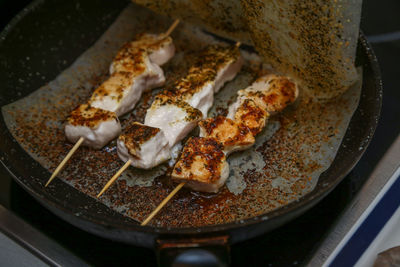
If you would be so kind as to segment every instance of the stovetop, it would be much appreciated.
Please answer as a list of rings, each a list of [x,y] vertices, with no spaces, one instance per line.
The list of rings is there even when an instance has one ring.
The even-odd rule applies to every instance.
[[[397,0],[383,1],[364,0],[363,9],[363,17],[361,27],[371,42],[380,63],[384,84],[384,91],[383,104],[380,121],[373,139],[367,150],[360,161],[348,176],[339,184],[337,188],[316,206],[301,216],[287,224],[271,232],[258,237],[232,246],[231,251],[233,266],[290,266],[303,265],[307,263],[348,204],[368,178],[378,162],[400,133],[400,91],[397,87],[400,83],[400,69],[398,65],[400,58],[400,17],[396,14],[400,8],[400,4]],[[15,183],[6,171],[1,167],[0,172],[0,203],[24,221],[55,241],[76,256],[91,265],[107,266],[117,264],[121,266],[127,265],[150,266],[156,265],[155,255],[152,250],[107,240],[85,232],[63,221],[45,209]],[[5,1],[0,1],[0,26],[4,27],[12,17],[30,1]]]

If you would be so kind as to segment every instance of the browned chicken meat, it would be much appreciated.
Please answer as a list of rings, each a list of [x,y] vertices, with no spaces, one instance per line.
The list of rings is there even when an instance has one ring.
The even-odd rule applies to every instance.
[[[160,128],[164,133],[171,147],[184,138],[192,129],[196,127],[198,122],[202,119],[202,112],[198,109],[194,108],[186,102],[178,99],[168,97],[164,95],[158,95],[155,99],[152,104],[151,108],[147,110],[145,124]]]
[[[250,99],[244,99],[235,111],[232,119],[239,123],[244,125],[249,128],[249,129],[254,136],[261,132],[265,125],[270,114],[257,104],[254,100]]]
[[[230,106],[229,114],[228,117],[232,118],[241,105],[247,100],[253,100],[256,106],[261,108],[267,112],[273,114],[281,111],[288,105],[294,102],[298,96],[298,89],[296,84],[287,77],[270,74],[259,78],[250,86],[238,92],[238,97],[236,103]]]
[[[123,71],[127,71],[131,72],[136,68],[135,63],[139,60],[135,56],[141,55],[136,51],[140,50],[144,51],[148,55],[151,62],[160,66],[166,63],[173,56],[175,52],[175,48],[171,37],[165,37],[161,34],[162,35],[148,34],[142,34],[137,36],[136,40],[126,43],[119,51],[113,61],[110,67],[110,73],[118,72]]]
[[[163,85],[165,81],[165,77],[160,66],[168,61],[174,54],[175,49],[171,38],[160,35],[143,34],[136,40],[125,44],[120,50],[110,66],[110,77],[94,91],[88,103],[73,111],[70,118],[80,118],[75,120],[68,119],[65,127],[65,133],[68,140],[75,143],[80,137],[84,138],[83,145],[98,149],[102,147],[117,136],[121,131],[121,127],[119,123],[112,123],[108,120],[102,121],[96,116],[97,122],[94,124],[94,116],[87,114],[100,114],[98,113],[111,114],[115,117],[120,116],[132,110],[141,97],[143,91],[147,90]]]
[[[177,182],[186,182],[186,185],[194,190],[199,191],[212,192],[216,193],[218,190],[224,183],[229,174],[229,166],[226,161],[226,157],[223,151],[223,146],[213,138],[191,137],[186,143],[181,155],[180,159],[175,166],[172,173],[172,179]]]
[[[83,144],[94,148],[99,149],[111,140],[115,138],[120,134],[121,128],[118,118],[114,112],[109,111],[92,107],[87,104],[82,104],[72,111],[70,115],[67,119],[67,123],[65,127],[65,132],[71,142],[77,142],[80,137],[84,137]]]
[[[264,128],[270,114],[274,114],[281,111],[290,104],[295,101],[298,95],[298,89],[296,84],[285,77],[274,75],[266,75],[256,80],[252,85],[245,89],[238,92],[238,98],[236,102],[230,106],[229,113],[227,118],[223,117],[212,118],[204,120],[199,123],[200,131],[200,137],[186,144],[180,157],[174,168],[171,176],[174,181],[186,181],[185,186],[197,191],[210,192],[217,192],[219,188],[223,185],[229,175],[229,171],[206,172],[207,168],[209,162],[213,162],[213,169],[220,170],[224,170],[228,165],[225,158],[218,154],[214,162],[213,154],[201,151],[195,149],[196,144],[200,144],[213,141],[221,146],[215,145],[214,149],[227,155],[231,152],[248,148],[255,142],[254,137]],[[202,165],[206,159],[208,164]]]
[[[184,78],[177,82],[174,90],[163,92],[170,97],[184,101],[192,106],[202,111],[204,119],[207,115],[208,111],[213,104],[213,97],[214,93],[218,92],[223,85],[228,81],[232,80],[240,70],[243,64],[243,59],[237,46],[224,47],[216,45],[212,45],[207,47],[198,55],[197,59]]]
[[[234,104],[230,106],[228,117],[247,126],[252,132],[254,136],[261,132],[265,125],[269,116],[281,111],[288,105],[294,102],[298,95],[298,90],[297,85],[286,77],[270,74],[258,78],[252,85],[245,89],[239,91],[237,100]]]
[[[172,154],[173,147],[187,135],[191,130],[195,128],[198,122],[207,115],[208,110],[212,106],[215,92],[219,90],[226,82],[233,79],[241,68],[243,62],[238,47],[234,46],[226,47],[213,45],[207,47],[198,55],[197,59],[186,76],[177,82],[174,90],[165,90],[156,96],[155,100],[147,111],[144,124],[153,127],[159,128],[164,134],[169,144],[170,154]],[[158,163],[150,162],[145,166],[141,165],[141,158],[131,159],[131,164],[136,167],[147,168],[159,164],[156,150],[148,150],[148,157],[153,159]],[[155,143],[160,142],[154,138]]]
[[[124,162],[130,160],[135,162],[135,167],[146,169],[151,168],[166,160],[169,156],[168,142],[160,129],[144,125],[137,122],[135,122],[125,129],[123,134],[120,135],[117,142],[118,155]],[[156,152],[156,158],[152,157],[153,152]]]
[[[143,91],[158,87],[165,83],[165,79],[163,71],[157,63],[163,64],[171,58],[174,54],[174,46],[170,37],[164,38],[158,35],[150,35],[146,34],[141,36],[141,39],[128,43],[121,48],[110,67],[110,78],[103,83],[100,87],[95,90],[89,102],[92,106],[112,111],[120,116],[132,110],[141,97]]]
[[[208,137],[213,138],[217,140],[222,144],[224,153],[227,155],[233,152],[246,149],[255,143],[255,139],[252,133],[249,128],[242,124],[238,124],[234,121],[230,119],[223,116],[219,116],[215,118],[209,118],[199,122],[200,133],[200,137]]]

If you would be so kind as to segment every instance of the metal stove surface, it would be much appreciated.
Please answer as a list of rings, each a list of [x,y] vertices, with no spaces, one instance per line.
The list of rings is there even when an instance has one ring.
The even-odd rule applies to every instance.
[[[374,49],[380,63],[384,82],[384,92],[382,116],[374,137],[364,156],[353,170],[340,184],[337,188],[315,207],[296,219],[278,229],[254,239],[234,245],[231,249],[232,260],[233,266],[249,265],[254,266],[288,266],[305,265],[313,258],[315,253],[345,209],[363,185],[386,152],[400,133],[400,92],[397,88],[400,84],[400,71],[398,64],[400,57],[400,19],[395,13],[400,7],[400,3],[394,0],[377,3],[371,0],[364,0],[362,28],[373,44]],[[47,264],[78,265],[85,264],[100,266],[119,265],[156,266],[155,254],[152,250],[119,243],[97,237],[74,227],[60,219],[46,210],[16,184],[2,167],[0,173],[0,203],[5,209],[0,214],[6,216],[11,212],[16,215],[16,220],[21,219],[24,224],[15,223],[13,229],[21,239],[15,241]],[[13,16],[30,1],[19,1],[1,0],[0,5],[0,23],[3,28]],[[38,250],[29,246],[31,239],[36,237],[24,227],[25,223],[32,227],[35,233],[44,235],[43,242],[33,242]],[[5,218],[0,216],[0,226],[4,226]],[[53,241],[59,251],[51,251]],[[73,257],[77,261],[67,261],[64,257]],[[41,255],[38,251],[45,253],[48,248],[48,255]],[[11,233],[7,233],[11,239],[16,238]]]

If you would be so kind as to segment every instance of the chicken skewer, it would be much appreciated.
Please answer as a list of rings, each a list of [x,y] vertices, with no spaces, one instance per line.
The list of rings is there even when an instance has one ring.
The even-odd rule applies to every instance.
[[[230,106],[228,116],[224,117],[221,116],[204,120],[199,123],[200,131],[200,137],[193,137],[188,140],[181,154],[181,157],[175,165],[171,175],[173,180],[180,183],[140,225],[146,225],[161,209],[182,187],[186,186],[197,191],[216,193],[220,187],[224,184],[229,175],[229,166],[225,158],[234,151],[244,150],[254,144],[256,135],[261,132],[265,125],[269,116],[281,111],[296,100],[298,96],[298,90],[297,85],[285,77],[274,75],[266,75],[256,80],[252,85],[245,89],[238,92],[238,97],[236,102]]]
[[[45,185],[47,187],[62,169],[81,144],[98,150],[120,134],[121,128],[118,117],[132,110],[140,98],[143,91],[158,87],[165,83],[165,78],[162,70],[160,66],[166,63],[169,59],[173,57],[175,50],[172,40],[169,36],[179,23],[177,19],[165,33],[159,35],[147,34],[141,34],[137,40],[127,43],[119,50],[110,67],[110,77],[94,91],[88,102],[77,107],[68,118],[65,128],[65,133],[68,140],[75,144],[67,155],[53,173],[48,181]]]
[[[120,175],[121,173],[131,165],[138,168],[148,169],[158,165],[171,157],[173,147],[180,141],[194,128],[201,119],[207,116],[207,113],[213,103],[214,95],[226,82],[233,79],[239,71],[243,63],[243,60],[238,49],[240,42],[231,47],[213,46],[209,46],[201,52],[193,66],[189,69],[188,74],[177,83],[174,90],[165,90],[158,94],[147,112],[144,124],[135,123],[126,129],[117,141],[118,155],[125,163],[121,169],[110,179],[98,195],[99,198],[113,183]]]

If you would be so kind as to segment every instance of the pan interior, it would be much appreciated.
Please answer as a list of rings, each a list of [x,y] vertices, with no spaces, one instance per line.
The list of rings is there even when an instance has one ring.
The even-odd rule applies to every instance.
[[[311,97],[303,94],[296,104],[282,113],[272,117],[267,127],[257,138],[256,145],[247,151],[234,154],[229,158],[231,172],[226,186],[217,194],[203,194],[183,189],[151,223],[160,227],[194,227],[236,222],[264,214],[297,200],[313,190],[321,173],[328,169],[335,157],[352,115],[357,108],[362,84],[358,83],[337,99],[322,103],[314,101]],[[52,81],[25,97],[2,108],[3,117],[10,132],[25,151],[45,168],[52,172],[72,145],[66,142],[63,132],[63,122],[70,111],[77,105],[87,100],[93,89],[107,77],[108,66],[119,47],[140,32],[161,32],[173,21],[134,5],[129,5],[97,42],[79,57],[75,62]],[[130,168],[99,201],[117,212],[137,221],[142,221],[174,187],[165,174],[169,170],[168,163],[148,171]],[[116,154],[115,141],[98,151],[81,147],[60,175],[61,180],[93,198],[106,182],[123,164]],[[172,82],[182,76],[198,50],[210,43],[222,42],[190,25],[182,24],[172,35],[177,47],[177,56],[164,68],[167,78],[167,87],[171,86]],[[239,75],[219,92],[209,115],[226,114],[228,105],[234,101],[237,90],[247,87],[260,73],[271,71],[254,53],[243,51],[246,63]],[[142,121],[156,91],[143,95],[141,102],[132,113],[122,119],[123,127],[133,121]],[[43,185],[48,177],[44,176],[38,179],[39,185]],[[57,190],[58,183],[53,183],[50,190]],[[69,202],[70,195],[65,195],[64,201]],[[81,215],[79,210],[75,215]]]

